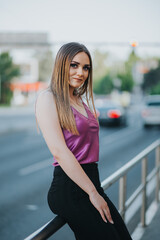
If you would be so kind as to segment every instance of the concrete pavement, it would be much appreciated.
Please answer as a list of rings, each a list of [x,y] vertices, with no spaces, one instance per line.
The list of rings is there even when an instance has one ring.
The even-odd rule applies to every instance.
[[[142,240],[160,240],[160,205],[156,213],[156,214],[153,219],[151,223],[145,228],[145,231],[141,239]]]

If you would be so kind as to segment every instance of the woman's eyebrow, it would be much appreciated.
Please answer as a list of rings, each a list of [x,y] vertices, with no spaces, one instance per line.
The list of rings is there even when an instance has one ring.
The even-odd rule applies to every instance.
[[[71,62],[74,63],[75,63],[79,65],[81,63],[74,61]],[[84,66],[90,66],[90,64],[84,64]]]

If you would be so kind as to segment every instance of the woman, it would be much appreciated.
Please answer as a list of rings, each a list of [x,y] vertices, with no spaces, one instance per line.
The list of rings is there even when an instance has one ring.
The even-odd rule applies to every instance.
[[[37,98],[36,109],[36,116],[44,138],[50,151],[54,157],[54,176],[48,194],[48,201],[50,209],[56,214],[64,218],[74,232],[76,239],[81,240],[99,240],[112,239],[116,240],[121,239],[126,240],[131,238],[122,219],[114,206],[104,192],[100,185],[97,163],[99,159],[99,126],[97,121],[93,99],[92,86],[92,62],[90,54],[86,47],[81,44],[73,42],[63,45],[60,49],[56,57],[53,74],[50,86],[47,90],[41,92]],[[82,99],[82,94],[86,98],[87,106]]]

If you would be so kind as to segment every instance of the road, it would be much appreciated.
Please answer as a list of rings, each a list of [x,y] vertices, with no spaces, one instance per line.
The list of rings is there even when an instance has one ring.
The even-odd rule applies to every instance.
[[[43,139],[42,135],[38,135],[36,131],[34,115],[32,113],[27,115],[21,114],[13,116],[4,115],[1,119],[4,125],[6,121],[10,118],[10,130],[0,134],[0,187],[1,191],[0,202],[0,238],[3,240],[21,240],[54,217],[47,204],[47,194],[52,178],[53,169],[52,162],[52,157]],[[143,129],[142,122],[140,116],[140,107],[136,106],[132,106],[128,111],[128,125],[125,127],[100,127],[100,155],[99,168],[101,181],[118,169],[149,145],[160,137],[160,130],[157,126],[150,129]],[[138,167],[130,173],[128,184],[127,195],[128,197],[140,181],[140,171]],[[61,240],[65,238],[67,240],[74,240],[73,234],[66,224],[62,229],[57,232],[51,239]],[[107,193],[117,207],[117,186],[116,185],[107,190]],[[149,165],[148,172],[154,166],[152,153],[149,160]],[[23,126],[19,129],[12,129],[12,121]],[[130,231],[133,230],[131,225]],[[33,123],[32,125],[28,123]]]

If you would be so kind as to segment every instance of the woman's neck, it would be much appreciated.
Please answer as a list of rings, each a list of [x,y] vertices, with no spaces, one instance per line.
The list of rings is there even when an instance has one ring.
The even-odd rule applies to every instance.
[[[78,104],[78,106],[81,105],[81,98],[80,98],[77,96],[73,94],[74,90],[74,88],[70,88],[69,91],[70,97],[70,101],[71,105],[77,106]]]
[[[71,99],[75,98],[74,97],[73,92],[74,92],[74,88],[71,88],[70,86],[69,90],[69,94]]]
[[[74,93],[74,88],[69,88],[69,91],[70,99],[75,102],[77,101],[77,96],[76,96],[72,93]]]

